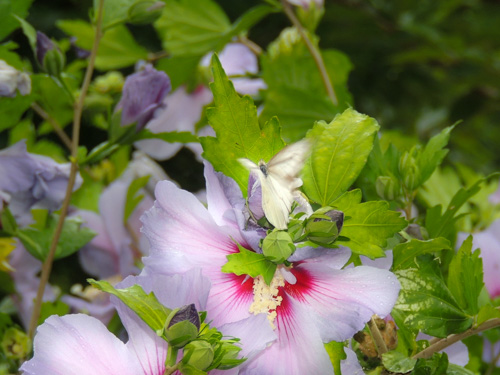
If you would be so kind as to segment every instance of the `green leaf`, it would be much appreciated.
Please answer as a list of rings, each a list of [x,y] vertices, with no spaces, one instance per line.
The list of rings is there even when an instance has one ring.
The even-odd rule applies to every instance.
[[[332,202],[332,206],[344,212],[344,225],[335,244],[347,246],[355,253],[367,256],[371,258],[383,257],[385,254],[382,248],[386,245],[388,239],[407,226],[407,222],[398,212],[390,210],[387,202],[383,201],[372,201],[363,203],[359,203],[361,199],[361,193],[358,189],[351,192],[347,192],[336,200]]]
[[[460,215],[456,216],[457,213],[464,204],[473,196],[481,190],[481,184],[487,180],[490,176],[486,177],[488,178],[480,179],[474,184],[468,188],[461,188],[453,197],[446,211],[442,215],[441,210],[441,205],[435,206],[428,210],[425,222],[425,226],[431,238],[441,237],[439,236],[448,237],[453,230],[455,222],[462,216]]]
[[[96,68],[100,70],[108,70],[124,68],[133,65],[139,60],[146,60],[148,56],[148,51],[138,44],[134,39],[132,35],[124,25],[119,25],[105,32],[101,39],[96,59]],[[77,38],[76,45],[81,48],[89,50],[92,48],[95,34],[93,27],[89,23],[79,20],[61,20],[57,22],[57,26],[67,34]]]
[[[137,194],[141,188],[147,185],[151,175],[145,175],[147,176],[140,177],[134,180],[130,185],[127,191],[125,206],[124,211],[124,216],[123,220],[126,222],[134,210],[144,197],[144,194]]]
[[[210,84],[214,97],[215,107],[207,108],[207,115],[209,123],[216,132],[216,137],[207,137],[199,138],[204,150],[203,157],[212,163],[215,169],[234,179],[240,187],[245,196],[247,192],[249,171],[238,162],[237,158],[247,158],[257,163],[261,159],[267,161],[285,145],[280,136],[280,127],[277,119],[272,118],[261,128],[257,120],[256,108],[252,100],[249,96],[240,97],[235,91],[232,83],[228,79],[215,53],[212,59],[212,68],[214,76],[214,82]]]
[[[40,106],[64,128],[67,125],[73,120],[73,103],[67,92],[52,78],[44,74],[34,74],[31,76],[32,82],[32,92]],[[50,127],[52,131],[52,126],[50,126]]]
[[[274,230],[264,238],[262,245],[262,251],[266,258],[278,264],[289,258],[293,253],[295,249],[295,246],[290,236],[287,232],[279,230]]]
[[[185,131],[180,132],[176,131],[168,132],[157,133],[153,133],[147,129],[143,129],[133,138],[133,142],[140,140],[147,139],[160,139],[166,142],[173,143],[177,142],[182,143],[186,143],[197,142],[199,141],[197,136],[189,132]]]
[[[356,179],[363,168],[373,147],[373,140],[379,127],[376,121],[351,109],[347,109],[341,115],[337,115],[331,123],[320,122],[316,123],[313,129],[308,133],[308,137],[315,141],[311,156],[308,160],[303,171],[304,189],[309,198],[319,203],[323,206],[331,205],[331,203],[349,188]]]
[[[338,100],[338,105],[334,105],[326,91],[323,80],[315,62],[300,35],[293,27],[283,31],[278,39],[269,46],[267,55],[262,54],[262,75],[267,85],[267,89],[264,93],[264,108],[260,117],[262,122],[267,120],[273,116],[277,116],[282,123],[283,135],[287,140],[294,141],[302,138],[315,122],[321,120],[331,120],[334,116],[347,108],[352,101],[346,86],[348,75],[352,65],[346,55],[338,51],[332,50],[320,51]],[[313,44],[317,44],[313,37]]]
[[[63,316],[70,313],[70,308],[67,304],[59,300],[53,302],[47,301],[42,303],[40,315],[38,321],[38,325],[40,325],[49,317],[53,315]]]
[[[480,251],[476,251],[472,253],[472,236],[469,236],[464,242],[453,258],[449,266],[448,281],[448,287],[462,309],[471,315],[477,314],[479,310],[478,303],[478,299],[481,291],[484,286],[483,277],[483,272],[482,259],[479,257]]]
[[[47,210],[34,210],[34,219],[37,221],[33,225],[23,228],[17,230],[16,235],[31,254],[39,260],[44,261],[49,251],[50,246],[59,217],[57,214],[46,215]],[[65,219],[61,235],[56,248],[55,259],[60,259],[70,255],[82,248],[86,244],[97,234],[89,228],[81,226],[83,222],[80,217],[70,217]]]
[[[231,29],[230,21],[218,4],[211,0],[170,0],[165,2],[165,7],[162,15],[154,24],[160,38],[163,42],[164,48],[174,56],[201,56],[210,51],[218,50],[223,47],[225,43],[229,41],[231,37],[229,33]]]
[[[439,166],[449,150],[443,148],[448,144],[448,142],[451,132],[455,126],[455,125],[443,129],[438,135],[431,138],[422,151],[418,156],[417,161],[421,174],[419,186],[420,185],[425,182],[433,173],[437,166]]]
[[[167,319],[172,310],[162,305],[158,300],[153,292],[146,294],[140,285],[134,285],[130,287],[122,289],[115,289],[108,281],[98,281],[91,279],[86,280],[96,288],[102,291],[113,295],[117,297],[127,306],[133,311],[155,332],[163,332],[164,326]]]
[[[196,88],[192,86],[199,84],[196,82],[198,65],[202,56],[171,56],[173,57],[164,58],[157,61],[156,68],[157,70],[161,70],[167,73],[171,81],[172,92],[176,90],[180,86],[185,83],[188,83],[188,88]],[[206,123],[202,124],[206,126]]]
[[[0,132],[13,127],[19,123],[23,115],[30,106],[33,101],[33,96],[31,95],[23,96],[18,94],[15,98],[4,97],[0,98],[0,116],[2,120],[0,123]]]
[[[259,254],[241,247],[238,243],[239,253],[231,254],[227,256],[228,262],[221,268],[222,272],[229,273],[233,273],[237,275],[241,275],[245,274],[254,278],[260,275],[263,277],[265,282],[269,285],[271,282],[275,272],[277,265],[266,258],[263,254]]]
[[[115,25],[121,22],[125,22],[129,19],[128,15],[129,9],[136,3],[141,2],[137,0],[108,0],[104,1],[103,8],[102,27],[105,29],[113,25]],[[96,10],[99,8],[99,0],[94,0],[93,8]]]
[[[490,304],[489,304],[482,306],[479,311],[477,316],[477,320],[476,324],[479,325],[486,321],[490,319],[496,318],[500,318],[500,311],[499,309],[494,307]]]
[[[81,175],[83,179],[83,184],[77,191],[72,194],[71,199],[71,205],[75,206],[81,209],[93,211],[97,213],[99,212],[99,199],[102,192],[104,188],[104,184],[102,182],[94,180],[85,170],[81,170]]]
[[[0,24],[0,41],[4,39],[13,31],[19,27],[19,22],[13,16],[17,16],[21,18],[26,18],[28,15],[28,11],[33,1],[34,0],[2,0],[0,3],[0,13],[2,16],[2,21]]]
[[[8,206],[5,206],[2,210],[0,214],[2,229],[10,234],[11,234],[15,233],[18,228],[18,227],[17,223]]]
[[[448,366],[449,365],[448,358],[446,353],[435,353],[432,357],[428,359],[418,359],[416,364],[412,373],[414,375],[446,375]]]
[[[452,333],[457,333],[467,330],[472,324],[474,320],[461,309],[441,277],[434,272],[422,269],[407,269],[394,272],[401,283],[402,288],[397,302],[395,308],[405,312],[406,313],[405,324],[414,329],[418,329],[432,336],[439,337],[445,337]]]
[[[451,363],[449,363],[446,371],[446,375],[475,375],[476,373],[470,370],[458,365]]]
[[[34,27],[26,21],[20,17],[14,16],[18,21],[19,22],[24,33],[28,40],[35,57],[36,59],[36,41],[37,43],[36,31]]]
[[[324,344],[327,353],[333,366],[335,375],[341,375],[341,360],[346,360],[347,356],[344,351],[344,343],[332,341]]]
[[[266,4],[262,4],[251,8],[247,11],[240,17],[236,21],[233,25],[230,34],[233,35],[237,35],[243,33],[247,31],[256,24],[269,14],[274,13],[280,11],[276,8]]]
[[[390,371],[396,373],[406,373],[412,371],[417,361],[418,360],[410,358],[403,354],[397,351],[390,351],[382,354],[382,362],[385,368]]]
[[[393,270],[406,269],[406,268],[415,267],[415,263],[414,259],[419,255],[437,252],[443,250],[452,250],[451,245],[449,241],[442,237],[440,237],[435,239],[424,241],[413,239],[411,241],[399,244],[393,248]]]

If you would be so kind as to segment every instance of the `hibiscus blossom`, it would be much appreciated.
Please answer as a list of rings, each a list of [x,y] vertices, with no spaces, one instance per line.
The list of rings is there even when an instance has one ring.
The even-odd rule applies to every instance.
[[[246,361],[239,374],[279,375],[310,374],[333,374],[333,367],[322,343],[333,341],[342,341],[354,336],[375,313],[382,317],[390,313],[397,297],[400,287],[396,277],[389,271],[364,266],[342,269],[350,257],[350,252],[347,248],[318,250],[318,256],[293,262],[290,267],[282,265],[278,267],[270,286],[265,283],[261,276],[254,278],[221,272],[221,268],[227,261],[226,257],[239,251],[236,243],[247,249],[252,249],[244,235],[245,230],[238,224],[241,212],[237,213],[243,199],[235,182],[214,173],[210,166],[206,166],[208,210],[191,194],[178,188],[167,180],[156,185],[156,204],[143,217],[143,231],[150,242],[150,256],[144,259],[147,273],[174,274],[196,268],[201,268],[204,275],[210,279],[212,285],[207,302],[208,319],[219,325],[237,322],[255,315],[266,315],[278,339],[253,361]]]
[[[167,357],[168,343],[163,340],[133,312],[113,297],[112,300],[126,329],[129,338],[127,344],[121,341],[110,332],[98,319],[82,314],[68,315],[61,317],[55,315],[50,317],[38,328],[34,341],[34,357],[22,365],[21,370],[27,375],[107,375],[111,374],[130,375],[163,375],[165,371],[165,361]],[[160,275],[129,277],[116,287],[122,288],[137,284],[141,285],[146,293],[153,291],[160,302],[171,309],[193,303],[199,311],[204,309],[211,282],[201,274],[200,270],[193,270],[186,273],[173,276]],[[238,331],[244,347],[240,354],[246,357],[257,355],[274,338],[270,329],[253,330],[257,326],[265,326],[265,319],[253,316],[241,323]],[[221,326],[221,332],[226,335],[232,335],[234,325]],[[211,370],[211,374],[234,374],[237,370],[220,372]]]

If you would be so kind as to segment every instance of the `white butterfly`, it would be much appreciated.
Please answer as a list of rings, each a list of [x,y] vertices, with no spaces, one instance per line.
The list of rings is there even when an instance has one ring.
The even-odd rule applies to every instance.
[[[251,171],[255,171],[258,174],[262,191],[262,207],[267,220],[278,229],[286,229],[289,219],[289,215],[294,198],[294,191],[302,185],[302,180],[297,176],[301,170],[310,150],[310,144],[309,140],[303,140],[285,147],[274,156],[271,159],[267,164],[262,160],[259,161],[258,165],[246,158],[239,158],[239,162]]]

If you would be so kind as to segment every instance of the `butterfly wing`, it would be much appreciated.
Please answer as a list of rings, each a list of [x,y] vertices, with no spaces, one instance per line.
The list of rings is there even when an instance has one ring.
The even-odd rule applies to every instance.
[[[293,202],[293,190],[283,186],[283,184],[270,173],[266,178],[263,174],[260,179],[262,191],[262,204],[263,210],[268,221],[278,229],[286,229],[287,227],[288,219],[291,206]]]
[[[268,174],[274,176],[281,185],[289,186],[291,190],[295,189],[302,185],[302,181],[296,177],[302,168],[310,150],[310,141],[305,139],[285,147],[272,158],[267,165]]]

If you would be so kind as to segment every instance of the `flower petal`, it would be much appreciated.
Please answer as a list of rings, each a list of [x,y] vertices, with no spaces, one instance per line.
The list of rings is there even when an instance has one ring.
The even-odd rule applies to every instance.
[[[34,357],[22,365],[21,370],[28,375],[107,375],[112,374],[129,375],[137,375],[143,373],[137,363],[135,357],[131,356],[124,343],[110,333],[104,325],[96,319],[83,314],[76,314],[60,317],[55,315],[48,318],[45,323],[38,327],[34,342]]]
[[[227,262],[226,256],[237,251],[237,246],[231,238],[243,244],[244,242],[236,228],[218,226],[209,214],[205,207],[190,193],[178,188],[172,183],[168,181],[163,181],[157,184],[155,192],[157,200],[152,208],[146,212],[142,219],[144,225],[142,230],[149,240],[151,248],[149,257],[144,258],[144,263],[151,271],[165,274],[182,273],[192,268],[203,267],[220,272],[220,267]]]
[[[284,289],[287,295],[309,307],[309,311],[316,315],[318,327],[324,342],[345,340],[351,337],[364,326],[373,314],[383,317],[390,313],[399,293],[400,285],[395,275],[390,272],[370,267],[363,266],[341,270],[334,270],[326,265],[318,263],[303,263],[292,269],[292,273],[296,276],[298,282],[294,285],[286,285]]]
[[[333,374],[333,368],[316,326],[308,311],[297,302],[289,298],[280,306],[282,313],[277,316],[275,323],[277,327],[278,341],[274,343],[241,369],[240,375],[293,375],[316,374]]]

